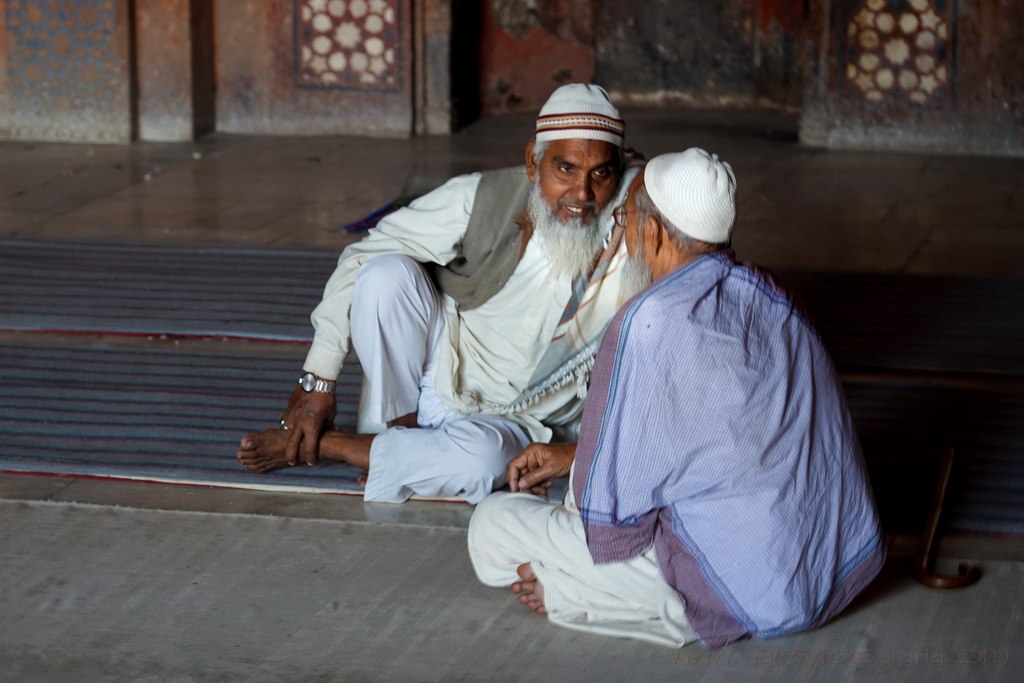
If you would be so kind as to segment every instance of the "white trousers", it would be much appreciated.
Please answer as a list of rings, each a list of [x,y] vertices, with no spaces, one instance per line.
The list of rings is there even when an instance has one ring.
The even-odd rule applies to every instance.
[[[370,421],[383,423],[416,411],[419,430],[395,426],[377,434],[371,446],[369,472],[363,500],[375,502],[403,502],[413,495],[425,497],[457,497],[476,504],[506,480],[506,464],[530,442],[527,431],[513,421],[490,415],[466,415],[450,410],[440,401],[433,390],[432,371],[438,348],[445,342],[445,321],[440,296],[419,262],[402,255],[378,255],[359,267],[350,312],[352,344],[367,377],[363,406]]]
[[[516,570],[521,563],[529,562],[543,587],[544,603],[550,621],[566,628],[606,635],[633,638],[671,647],[679,647],[698,638],[687,621],[681,598],[662,578],[653,550],[624,562],[595,565],[587,548],[582,519],[569,500],[569,506],[551,503],[531,494],[498,492],[493,494],[478,505],[471,519],[468,536],[469,554],[477,576],[485,585],[506,587],[520,580]]]

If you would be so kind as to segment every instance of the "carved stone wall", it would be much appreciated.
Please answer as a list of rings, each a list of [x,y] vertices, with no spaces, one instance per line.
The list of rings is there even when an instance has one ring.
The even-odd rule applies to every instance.
[[[132,89],[129,0],[7,0],[3,5],[2,43],[0,99],[0,136],[17,139],[120,142],[132,139],[134,131],[134,95]]]
[[[915,150],[1024,155],[1024,76],[1019,28],[1024,24],[1024,3],[1001,0],[637,0],[3,0],[0,4],[0,138],[76,141],[184,140],[211,130],[251,134],[400,136],[449,132],[483,112],[536,111],[554,88],[569,81],[598,82],[622,105],[774,108],[800,115],[800,138],[806,144],[842,148]]]

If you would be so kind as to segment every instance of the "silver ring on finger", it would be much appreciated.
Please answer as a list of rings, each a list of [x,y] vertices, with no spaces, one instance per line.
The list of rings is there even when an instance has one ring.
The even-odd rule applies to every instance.
[[[284,419],[282,417],[279,424],[281,429],[287,431],[289,428],[286,424]]]

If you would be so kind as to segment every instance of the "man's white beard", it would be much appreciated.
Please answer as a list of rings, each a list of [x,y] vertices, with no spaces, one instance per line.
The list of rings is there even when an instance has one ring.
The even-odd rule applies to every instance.
[[[634,296],[648,287],[653,282],[653,275],[649,265],[644,258],[642,245],[638,244],[638,254],[628,253],[621,267],[619,307],[623,305]]]
[[[528,209],[534,232],[540,236],[556,276],[567,274],[575,279],[588,273],[604,243],[604,237],[601,233],[601,226],[611,205],[587,223],[581,218],[572,218],[566,222],[562,222],[546,203],[540,190],[539,182],[535,182],[529,196]]]

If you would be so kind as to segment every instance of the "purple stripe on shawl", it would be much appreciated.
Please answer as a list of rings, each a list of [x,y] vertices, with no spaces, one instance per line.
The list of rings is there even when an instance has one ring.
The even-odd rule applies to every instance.
[[[671,533],[671,511],[666,509],[662,511],[665,518],[656,539],[655,551],[661,571],[668,584],[673,586],[682,599],[687,620],[697,633],[703,644],[709,647],[719,647],[744,637],[748,634],[747,629],[736,619],[718,594],[704,576],[699,562],[678,537]]]
[[[639,520],[638,524],[627,526],[615,526],[593,521],[585,522],[584,528],[591,556],[596,565],[628,560],[644,553],[651,547],[657,524],[657,511],[652,511]]]
[[[875,577],[880,571],[886,560],[886,544],[880,535],[878,543],[842,581],[835,587],[826,604],[820,613],[816,615],[811,627],[817,627],[823,625],[838,615]]]
[[[584,501],[584,490],[596,448],[599,442],[604,415],[609,399],[609,392],[616,366],[619,362],[619,353],[618,348],[624,317],[629,308],[628,303],[620,309],[609,324],[599,348],[591,375],[591,381],[581,420],[580,434],[576,450],[574,475],[572,483],[574,498],[578,503]]]

